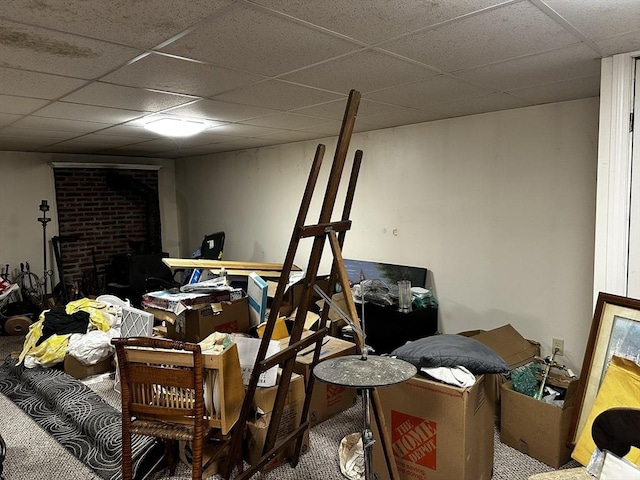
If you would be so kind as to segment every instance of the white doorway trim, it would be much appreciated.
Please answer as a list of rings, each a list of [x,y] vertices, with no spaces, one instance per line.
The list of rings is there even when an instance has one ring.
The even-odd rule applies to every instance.
[[[631,207],[632,135],[630,131],[630,121],[633,108],[633,96],[635,61],[640,52],[625,54],[620,54],[602,59],[601,74],[600,117],[598,152],[595,247],[594,260],[594,307],[599,291],[625,296],[628,296],[629,276],[629,242]]]

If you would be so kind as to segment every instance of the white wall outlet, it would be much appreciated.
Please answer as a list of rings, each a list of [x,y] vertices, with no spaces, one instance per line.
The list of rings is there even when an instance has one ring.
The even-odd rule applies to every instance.
[[[564,354],[564,339],[552,338],[552,353],[555,352],[557,356],[563,356]]]

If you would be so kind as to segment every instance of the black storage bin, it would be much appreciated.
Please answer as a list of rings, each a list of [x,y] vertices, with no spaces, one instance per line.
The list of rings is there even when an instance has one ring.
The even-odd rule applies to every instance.
[[[399,311],[397,305],[385,307],[370,303],[365,303],[364,317],[366,340],[366,344],[374,348],[376,355],[387,353],[411,340],[415,340],[436,334],[438,328],[438,307],[430,307],[418,309],[405,313]],[[357,305],[358,311],[361,305]]]

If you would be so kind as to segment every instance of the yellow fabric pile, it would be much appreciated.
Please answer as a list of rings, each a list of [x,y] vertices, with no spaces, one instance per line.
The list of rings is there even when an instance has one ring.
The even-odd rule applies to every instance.
[[[51,366],[63,361],[67,350],[70,334],[59,335],[55,334],[51,336],[38,345],[36,345],[38,341],[42,336],[43,328],[43,324],[47,310],[41,313],[38,321],[32,324],[26,336],[22,352],[20,354],[18,364],[22,363],[27,354],[34,359],[37,363],[43,366]],[[105,304],[98,301],[84,298],[79,300],[73,301],[68,303],[65,308],[65,312],[70,315],[81,310],[88,312],[90,316],[89,323],[89,329],[98,329],[102,331],[108,331],[111,327]]]

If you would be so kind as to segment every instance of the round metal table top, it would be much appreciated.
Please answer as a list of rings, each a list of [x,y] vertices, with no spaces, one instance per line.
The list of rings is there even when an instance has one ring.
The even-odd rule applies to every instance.
[[[372,388],[400,383],[409,379],[417,373],[416,367],[406,361],[395,358],[369,355],[364,359],[359,355],[350,355],[330,359],[319,362],[313,370],[314,376],[322,382],[341,386],[357,388]]]

